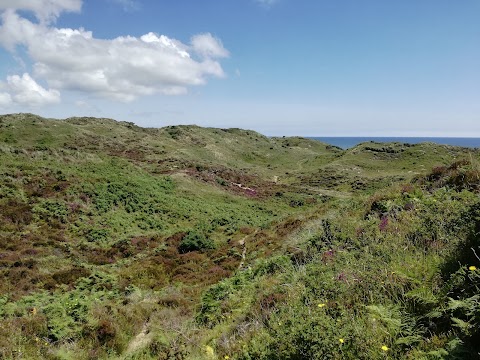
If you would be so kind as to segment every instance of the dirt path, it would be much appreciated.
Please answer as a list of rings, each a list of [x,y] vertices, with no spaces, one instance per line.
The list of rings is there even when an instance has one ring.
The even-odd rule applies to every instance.
[[[140,349],[148,345],[152,338],[152,333],[150,333],[149,329],[149,325],[148,321],[146,322],[145,322],[140,333],[139,333],[132,339],[128,345],[127,349],[121,359],[126,359],[129,355],[133,354]]]
[[[290,185],[294,188],[297,189],[301,192],[302,190],[306,190],[314,192],[320,194],[318,195],[323,195],[344,199],[350,198],[354,195],[353,194],[349,192],[321,188],[305,185]]]
[[[242,245],[242,253],[241,257],[242,259],[238,267],[239,270],[243,269],[245,264],[247,249],[247,241],[246,241],[249,236],[252,237],[253,237],[257,234],[258,230],[253,233],[254,234],[248,235],[247,235],[240,240],[238,242],[241,247]]]

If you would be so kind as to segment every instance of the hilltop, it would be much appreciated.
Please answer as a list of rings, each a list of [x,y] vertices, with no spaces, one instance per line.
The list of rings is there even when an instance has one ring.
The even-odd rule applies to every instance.
[[[63,120],[45,119],[32,114],[10,114],[0,118],[4,146],[8,146],[38,155],[41,152],[57,156],[74,154],[78,152],[124,159],[150,173],[167,174],[195,168],[200,173],[228,169],[255,175],[259,180],[270,182],[274,179],[280,179],[282,183],[300,186],[306,183],[319,184],[325,187],[352,190],[363,187],[375,187],[378,181],[385,183],[423,173],[432,165],[448,163],[472,151],[456,147],[427,143],[414,145],[397,143],[381,144],[372,142],[361,144],[347,151],[315,140],[297,137],[270,138],[250,130],[203,128],[196,126],[170,126],[158,129],[152,128],[142,128],[128,122],[117,122],[111,119],[89,118],[70,118]]]
[[[55,359],[121,358],[126,359],[357,359],[478,358],[478,341],[479,239],[480,151],[437,144],[364,143],[348,150],[300,137],[267,137],[251,130],[204,128],[192,125],[146,128],[110,119],[76,117],[63,120],[47,119],[31,114],[0,115],[0,358]]]

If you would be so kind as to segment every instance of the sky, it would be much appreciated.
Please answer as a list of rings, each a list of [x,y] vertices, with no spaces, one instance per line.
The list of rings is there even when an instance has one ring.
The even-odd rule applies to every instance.
[[[480,0],[474,0],[97,0],[0,0],[0,113],[29,112],[52,118],[79,116],[107,117],[148,127],[187,124],[224,128],[235,127],[255,130],[267,135],[331,136],[425,136],[480,137]]]

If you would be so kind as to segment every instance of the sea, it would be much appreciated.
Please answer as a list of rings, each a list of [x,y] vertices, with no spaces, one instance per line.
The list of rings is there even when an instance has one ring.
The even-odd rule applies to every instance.
[[[343,149],[349,149],[361,143],[371,141],[384,143],[393,142],[416,144],[426,142],[430,142],[438,144],[447,145],[458,146],[470,148],[480,148],[480,138],[470,138],[448,137],[309,137],[309,138],[321,141],[325,143],[339,147]]]

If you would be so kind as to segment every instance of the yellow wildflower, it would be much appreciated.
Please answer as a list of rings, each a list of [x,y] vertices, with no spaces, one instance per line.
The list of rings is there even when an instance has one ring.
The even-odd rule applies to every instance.
[[[215,355],[214,350],[211,346],[207,345],[205,347],[205,351],[208,356],[210,357],[214,357]]]
[[[474,266],[470,266],[469,269],[471,271],[475,271],[477,268]]]
[[[387,351],[390,349],[385,345],[384,344],[381,348],[382,350],[386,352]]]
[[[318,306],[320,308],[322,308],[326,306],[326,304],[324,303],[319,303]]]
[[[226,360],[227,360],[231,358],[227,355],[225,355],[224,358]]]
[[[37,313],[37,311],[36,307],[33,307],[32,311],[31,309],[31,314],[34,315],[38,314]]]
[[[339,339],[340,344],[343,344],[344,343],[344,339],[342,338]]]

